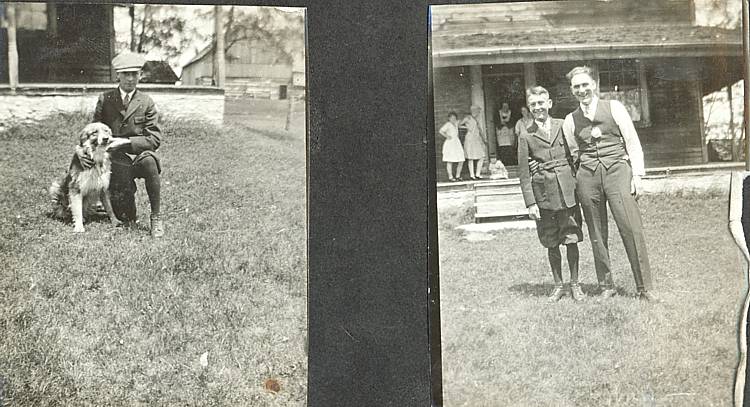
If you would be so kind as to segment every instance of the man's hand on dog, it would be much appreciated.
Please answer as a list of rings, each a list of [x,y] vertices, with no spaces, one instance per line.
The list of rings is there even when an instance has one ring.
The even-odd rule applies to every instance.
[[[83,148],[77,147],[76,150],[76,155],[81,165],[84,169],[88,169],[94,166],[94,162],[93,158],[88,156]]]
[[[115,150],[122,148],[131,144],[130,140],[126,138],[119,138],[115,137],[117,138],[113,138],[110,144],[107,148],[108,151]]]

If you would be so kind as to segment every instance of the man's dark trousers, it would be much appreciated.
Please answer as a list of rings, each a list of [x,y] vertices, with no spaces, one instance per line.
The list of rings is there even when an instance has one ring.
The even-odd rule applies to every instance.
[[[640,212],[635,199],[631,194],[632,169],[627,161],[619,160],[606,169],[600,162],[594,170],[581,166],[576,173],[577,190],[582,209],[587,225],[593,250],[597,277],[599,284],[602,288],[613,288],[608,243],[608,228],[607,203],[609,205],[623,242],[631,267],[638,291],[648,291],[652,289],[651,275]]]

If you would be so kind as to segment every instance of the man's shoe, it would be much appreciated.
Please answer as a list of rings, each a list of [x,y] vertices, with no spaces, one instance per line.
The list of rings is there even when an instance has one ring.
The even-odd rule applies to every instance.
[[[153,216],[152,214],[151,219],[151,236],[155,238],[163,237],[164,235],[164,228],[163,224],[161,220],[158,216]]]
[[[644,301],[653,303],[657,303],[661,302],[659,298],[653,293],[649,291],[640,291],[638,295],[639,299]]]
[[[585,296],[579,284],[575,283],[571,283],[570,286],[571,296],[573,300],[579,302],[584,301],[585,297]]]
[[[552,303],[555,302],[559,301],[564,295],[565,291],[562,285],[557,285],[552,293],[548,298],[548,302]]]
[[[604,289],[599,295],[599,296],[601,299],[605,299],[613,297],[616,295],[616,290],[613,288],[606,288],[608,289]]]

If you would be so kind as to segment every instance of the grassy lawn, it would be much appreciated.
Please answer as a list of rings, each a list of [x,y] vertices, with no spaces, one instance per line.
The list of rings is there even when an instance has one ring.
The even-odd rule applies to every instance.
[[[640,200],[655,285],[663,302],[658,304],[640,303],[635,297],[635,287],[623,247],[611,218],[610,242],[615,282],[620,295],[601,303],[591,296],[581,305],[566,297],[554,305],[545,301],[553,286],[545,251],[539,243],[534,230],[513,230],[500,232],[490,241],[467,242],[453,226],[471,221],[467,208],[455,208],[440,212],[441,298],[443,378],[445,406],[731,406],[738,351],[737,328],[742,297],[746,286],[740,256],[727,229],[727,195],[703,194],[689,196],[649,195]],[[581,246],[581,280],[585,292],[590,295],[598,293],[590,245],[587,240]],[[563,274],[567,281],[569,275],[564,262]]]
[[[123,230],[102,222],[90,222],[84,235],[74,235],[72,226],[45,217],[51,206],[46,191],[51,180],[65,172],[80,128],[87,122],[83,114],[50,118],[43,124],[17,127],[0,134],[4,147],[0,152],[0,265],[0,405],[29,406],[177,405],[182,406],[304,406],[306,383],[305,149],[304,132],[260,131],[234,126],[222,128],[184,120],[167,120],[161,154],[163,166],[162,202],[167,237],[155,241],[148,234],[148,204],[142,179],[138,181],[138,207],[142,230]],[[268,378],[279,383],[278,393],[265,389]]]

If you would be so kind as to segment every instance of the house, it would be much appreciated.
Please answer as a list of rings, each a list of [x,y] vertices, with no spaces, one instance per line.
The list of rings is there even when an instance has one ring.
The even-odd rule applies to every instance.
[[[225,54],[226,62],[226,81],[224,86],[227,97],[233,98],[244,97],[279,100],[286,99],[292,93],[296,98],[304,94],[305,81],[304,76],[304,60],[303,49],[298,52],[293,61],[288,61],[281,51],[262,41],[252,40],[240,40],[231,45]],[[214,74],[214,45],[209,45],[200,52],[189,62],[183,67],[181,79],[184,84],[201,85],[209,85],[215,83]]]
[[[109,63],[115,54],[113,11],[113,5],[79,4],[48,2],[46,3],[15,3],[17,49],[18,53],[18,81],[24,83],[110,83],[115,79]],[[7,27],[0,30],[0,51],[4,57],[8,55],[8,46]],[[0,66],[0,82],[8,83],[8,64],[3,62]],[[10,5],[6,3],[0,7],[4,11]],[[9,60],[1,57],[0,62]]]
[[[695,25],[695,11],[691,0],[608,0],[574,0],[570,1],[435,6],[431,8],[435,129],[440,128],[450,110],[465,116],[473,103],[482,107],[489,138],[489,155],[496,158],[495,126],[497,110],[502,102],[508,102],[513,113],[512,124],[520,117],[520,109],[525,103],[525,89],[538,84],[548,89],[554,102],[550,115],[561,118],[576,108],[577,102],[571,93],[565,75],[574,66],[585,64],[595,69],[601,98],[621,100],[630,112],[642,141],[647,168],[706,163],[709,158],[709,146],[704,136],[703,97],[743,78],[741,31]],[[436,161],[441,162],[442,137],[436,135]]]
[[[119,7],[111,4],[79,4],[49,1],[42,3],[0,3],[0,53],[0,129],[14,121],[33,120],[57,113],[94,109],[99,92],[115,87],[116,76],[109,64],[118,51],[115,46],[114,7]],[[158,63],[150,63],[144,71],[145,79],[139,87],[151,95],[162,114],[179,117],[200,118],[216,123],[223,123],[225,92],[215,87],[175,86],[176,74]],[[9,39],[15,31],[16,45],[12,53]],[[10,82],[10,72],[17,72],[17,83]]]

